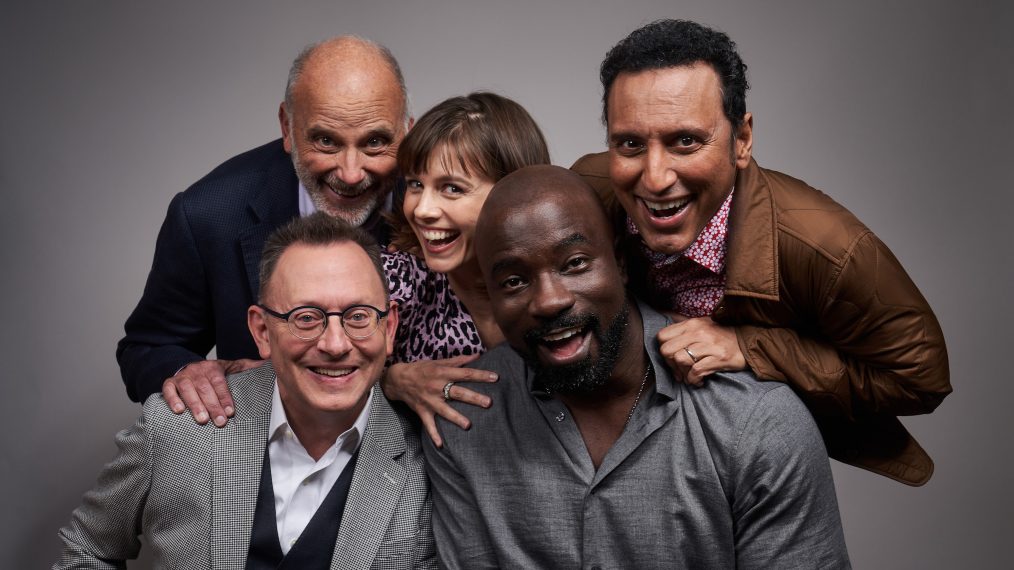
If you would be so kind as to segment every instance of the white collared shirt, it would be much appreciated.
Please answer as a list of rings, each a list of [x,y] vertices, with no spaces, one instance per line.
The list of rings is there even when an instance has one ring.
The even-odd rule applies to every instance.
[[[298,188],[298,201],[299,215],[302,217],[315,213],[317,209],[305,186],[299,181]]]
[[[299,215],[302,217],[315,213],[317,209],[307,189],[300,181],[298,187],[298,203]],[[383,211],[390,211],[393,203],[393,196],[395,192],[390,192],[385,199],[383,207]]]
[[[332,488],[358,447],[365,432],[372,403],[372,389],[363,409],[352,426],[338,437],[333,445],[316,461],[310,456],[289,426],[276,383],[273,394],[273,400],[268,435],[268,452],[270,459],[278,537],[283,554],[287,554]]]

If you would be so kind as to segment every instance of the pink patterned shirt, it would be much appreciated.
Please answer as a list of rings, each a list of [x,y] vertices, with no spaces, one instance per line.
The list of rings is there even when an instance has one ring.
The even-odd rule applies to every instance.
[[[676,254],[666,254],[652,251],[638,237],[639,253],[644,259],[646,269],[644,291],[650,304],[659,309],[673,311],[689,317],[701,317],[711,315],[723,297],[725,281],[725,261],[727,245],[728,218],[733,192],[728,196],[694,242],[683,252]],[[626,226],[629,236],[639,236],[639,232],[628,216]]]

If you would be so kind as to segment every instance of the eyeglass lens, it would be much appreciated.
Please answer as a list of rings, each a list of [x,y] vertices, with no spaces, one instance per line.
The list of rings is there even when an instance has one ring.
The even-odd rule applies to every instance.
[[[327,325],[327,316],[322,310],[310,307],[305,307],[294,312],[289,316],[288,323],[293,334],[299,338],[312,341],[322,335]],[[350,337],[360,339],[370,336],[375,330],[379,321],[377,312],[367,307],[352,307],[341,315],[340,320],[343,328]]]

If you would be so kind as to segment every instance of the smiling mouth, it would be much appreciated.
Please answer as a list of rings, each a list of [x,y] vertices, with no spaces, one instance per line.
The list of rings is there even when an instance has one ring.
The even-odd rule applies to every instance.
[[[425,230],[421,232],[423,237],[430,246],[439,247],[447,245],[453,242],[460,236],[460,232],[447,230]]]
[[[570,357],[577,353],[585,343],[586,338],[589,331],[588,325],[574,327],[558,330],[540,337],[541,343],[555,358],[562,359]]]
[[[370,189],[370,186],[356,187],[347,187],[341,188],[327,183],[328,188],[336,195],[345,199],[355,199],[360,197],[367,193]]]
[[[688,197],[677,200],[663,201],[650,201],[640,198],[643,203],[652,217],[664,219],[677,215],[686,209],[687,205],[691,203],[693,197]]]
[[[309,367],[310,371],[323,376],[337,378],[346,376],[352,373],[355,369],[351,368],[342,368],[336,369],[317,367]]]

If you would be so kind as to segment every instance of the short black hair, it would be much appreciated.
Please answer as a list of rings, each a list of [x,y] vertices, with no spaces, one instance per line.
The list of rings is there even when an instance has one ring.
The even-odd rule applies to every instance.
[[[735,43],[724,33],[691,21],[666,19],[652,22],[634,31],[610,49],[600,67],[600,77],[603,87],[603,120],[608,123],[608,100],[611,88],[620,73],[628,72],[632,73],[690,65],[699,62],[707,63],[714,68],[721,80],[723,109],[725,115],[736,129],[741,126],[746,112],[745,97],[749,86],[746,76],[747,67],[738,54]]]
[[[286,249],[297,244],[313,246],[326,246],[343,243],[354,243],[363,249],[370,259],[379,278],[386,298],[389,294],[387,281],[383,267],[380,249],[375,239],[362,228],[350,225],[345,221],[319,211],[308,216],[296,218],[273,231],[266,240],[260,263],[258,300],[263,302],[267,286],[270,281],[279,260]]]

